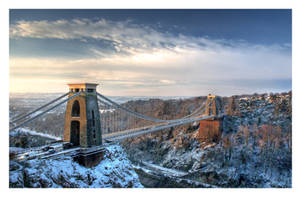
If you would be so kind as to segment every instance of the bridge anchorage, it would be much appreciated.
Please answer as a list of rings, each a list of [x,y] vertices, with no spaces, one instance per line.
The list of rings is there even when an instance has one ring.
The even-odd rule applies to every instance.
[[[134,137],[159,131],[164,129],[192,123],[200,121],[200,125],[197,133],[197,137],[200,142],[217,142],[221,136],[223,115],[221,102],[221,98],[213,95],[208,95],[206,103],[202,103],[195,111],[179,119],[165,120],[156,118],[146,115],[142,111],[138,111],[127,105],[121,105],[96,91],[97,84],[89,83],[79,83],[77,84],[68,84],[69,88],[69,92],[40,107],[25,115],[20,115],[13,118],[10,123],[10,131],[16,130],[37,118],[58,107],[67,102],[65,117],[65,122],[63,142],[60,150],[51,155],[39,153],[40,158],[44,159],[62,154],[71,154],[74,160],[84,166],[89,167],[97,165],[102,159],[106,144],[102,142],[115,142]]]

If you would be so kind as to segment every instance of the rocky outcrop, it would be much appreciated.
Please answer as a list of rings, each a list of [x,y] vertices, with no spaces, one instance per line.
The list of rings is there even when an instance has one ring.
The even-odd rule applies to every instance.
[[[21,188],[25,187],[34,188],[89,188],[101,188],[105,187],[110,188],[124,188],[143,187],[139,181],[138,175],[135,172],[130,162],[127,158],[121,147],[116,145],[112,145],[107,147],[104,155],[104,159],[95,167],[91,168],[86,168],[73,161],[70,156],[62,156],[51,159],[35,159],[20,163],[12,160],[10,162],[9,184],[11,188]]]
[[[291,92],[279,94],[245,95],[222,98],[224,110],[227,114],[223,120],[223,129],[221,138],[218,144],[213,142],[204,144],[197,140],[197,133],[198,123],[177,127],[127,140],[122,143],[131,160],[137,164],[141,162],[140,160],[152,162],[163,167],[184,171],[188,173],[185,178],[190,180],[217,186],[218,187],[291,187],[291,176],[292,172],[291,161],[291,123],[292,115]],[[162,106],[172,106],[166,119],[171,119],[180,113],[183,116],[188,114],[185,107],[194,99],[177,101],[166,101]],[[151,102],[144,106],[143,111],[152,110]],[[167,181],[161,181],[159,186],[156,185],[152,187],[166,187],[162,184]],[[156,112],[152,116],[160,118]],[[140,103],[135,106],[139,111]],[[195,105],[190,110],[196,109]],[[146,175],[141,173],[141,177]],[[134,106],[133,102],[130,106]]]

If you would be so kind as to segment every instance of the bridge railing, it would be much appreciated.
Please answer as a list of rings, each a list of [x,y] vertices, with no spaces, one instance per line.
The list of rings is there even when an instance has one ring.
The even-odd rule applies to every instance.
[[[194,118],[182,120],[177,122],[167,123],[163,125],[158,125],[145,129],[141,129],[134,131],[125,131],[111,135],[104,135],[103,138],[105,140],[116,141],[123,140],[127,138],[136,137],[142,135],[151,133],[159,131],[165,129],[169,128],[186,124],[201,120],[210,119],[210,118],[214,118],[214,116],[206,116],[204,117],[199,118]]]

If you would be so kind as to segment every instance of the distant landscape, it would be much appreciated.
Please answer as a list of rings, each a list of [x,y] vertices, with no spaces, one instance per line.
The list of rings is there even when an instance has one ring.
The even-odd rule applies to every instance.
[[[292,92],[285,93],[241,95],[222,97],[223,108],[225,113],[222,135],[220,142],[208,141],[198,141],[196,135],[199,123],[176,127],[159,132],[122,141],[121,145],[133,164],[142,184],[146,187],[202,187],[206,184],[210,187],[291,187],[292,161]],[[132,101],[128,98],[117,97],[119,101],[125,106],[134,108],[152,117],[172,119],[188,114],[187,109],[194,110],[201,103],[207,99],[203,97],[177,98],[172,99],[168,98],[160,99],[134,97]],[[45,117],[35,120],[27,126],[28,129],[58,137],[62,137],[64,125],[64,109],[60,108],[59,110],[49,113]],[[10,97],[10,116],[26,112],[30,109],[37,107],[40,103],[57,95],[47,96],[40,94],[35,99],[20,97]],[[41,137],[37,138],[26,132],[10,135],[10,147],[26,148],[44,145],[56,139]],[[179,178],[165,172],[172,169],[183,175]],[[163,107],[157,109],[158,104]]]

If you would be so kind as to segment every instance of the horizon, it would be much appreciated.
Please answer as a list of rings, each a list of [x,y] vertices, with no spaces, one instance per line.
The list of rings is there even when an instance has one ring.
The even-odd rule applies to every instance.
[[[10,9],[9,29],[10,93],[51,93],[68,91],[66,83],[74,83],[84,81],[100,83],[97,89],[106,95],[117,96],[189,96],[189,97],[212,94],[223,96],[227,96],[258,93],[287,92],[292,90],[292,70],[291,9],[209,9],[187,10],[178,9],[174,10],[136,10],[126,9],[120,10],[90,9],[86,10],[60,9]]]
[[[139,95],[121,96],[122,95],[107,95],[105,96],[112,97],[204,97],[208,95],[188,95],[184,96],[176,95],[165,96],[153,95],[149,96]],[[291,88],[290,90],[278,92],[264,92],[260,93],[256,92],[250,93],[244,93],[232,95],[217,95],[215,96],[228,97],[234,96],[251,95],[257,94],[260,95],[265,94],[269,95],[272,94],[280,94],[292,92],[294,91]],[[66,92],[9,92],[9,96],[12,94],[63,94]]]

